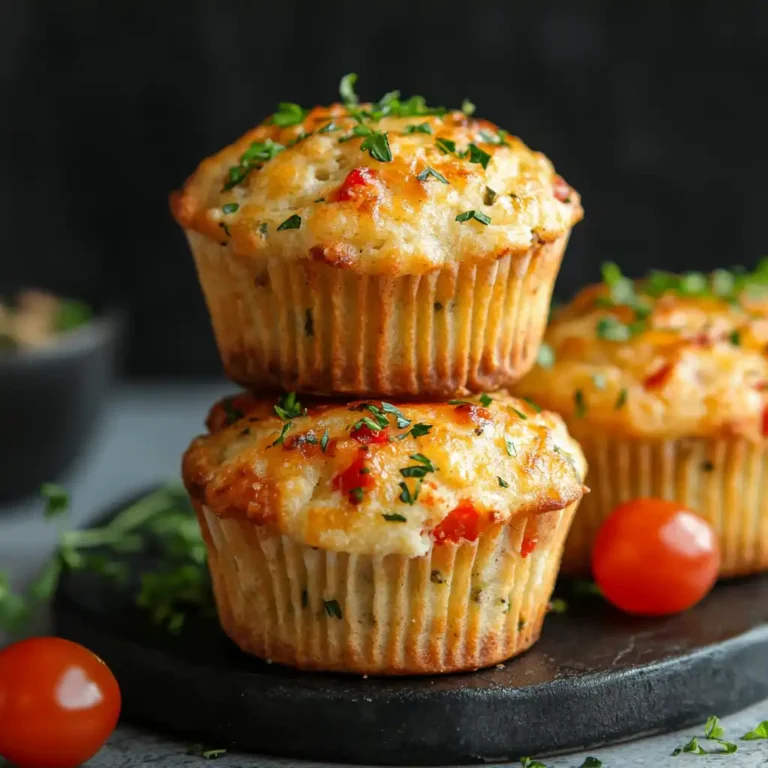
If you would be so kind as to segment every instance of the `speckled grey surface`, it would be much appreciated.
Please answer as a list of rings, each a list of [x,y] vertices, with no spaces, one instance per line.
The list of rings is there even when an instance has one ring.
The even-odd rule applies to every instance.
[[[133,490],[177,476],[181,451],[192,436],[200,431],[205,413],[214,399],[231,388],[225,383],[193,385],[154,385],[125,387],[117,392],[99,434],[84,457],[65,480],[72,493],[74,522],[87,520],[104,507],[105,502],[128,495]],[[214,765],[218,768],[284,768],[319,765],[240,754],[229,754],[212,763],[186,754],[186,743],[128,726],[120,726],[104,749],[88,765],[93,768],[137,768],[150,765],[165,768],[173,766]],[[768,765],[768,741],[739,742],[739,752],[733,755],[713,756],[683,755],[672,759],[671,751],[697,733],[695,728],[684,732],[588,752],[601,759],[605,767],[634,768],[638,766],[683,766],[689,762],[703,767],[720,764],[749,768]],[[12,572],[15,584],[22,584],[30,578],[53,545],[55,532],[41,520],[38,502],[31,501],[0,510],[0,568]],[[735,740],[761,720],[768,719],[767,700],[724,720],[728,737]],[[550,768],[576,768],[582,764],[587,753],[542,760]],[[296,738],[302,738],[301,723],[296,723]]]

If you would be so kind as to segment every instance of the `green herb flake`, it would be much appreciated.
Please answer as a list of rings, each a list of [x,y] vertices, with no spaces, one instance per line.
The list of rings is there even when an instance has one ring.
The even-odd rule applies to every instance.
[[[490,187],[486,186],[485,188],[484,197],[483,201],[486,206],[492,206],[497,198],[497,193]]]
[[[452,140],[441,137],[436,139],[435,144],[438,150],[443,154],[456,154],[456,143]]]
[[[321,451],[325,454],[329,440],[329,436],[328,429],[326,428],[320,440]]]
[[[506,450],[508,455],[516,458],[517,454],[516,448],[512,440],[506,434],[504,437]]]
[[[736,346],[740,346],[741,342],[741,335],[739,330],[734,330],[729,334],[729,339],[732,345]]]
[[[439,181],[444,184],[449,184],[448,180],[440,173],[435,170],[431,167],[427,165],[424,170],[419,173],[416,178],[420,181],[425,181],[431,176]]]
[[[229,215],[235,213],[239,208],[239,203],[225,203],[222,207],[222,213]]]
[[[501,145],[508,146],[506,139],[509,135],[508,132],[502,129],[496,135],[481,129],[478,134],[482,142],[493,145]]]
[[[399,482],[398,486],[402,489],[399,498],[402,502],[412,505],[415,503],[418,497],[422,482],[422,480],[418,479],[412,492],[404,481]]]
[[[407,427],[411,424],[411,420],[405,417],[401,411],[398,408],[391,404],[386,402],[382,402],[381,407],[381,411],[386,414],[390,414],[395,416],[397,428],[403,429]]]
[[[280,445],[284,443],[284,439],[289,430],[293,427],[293,422],[289,421],[283,425],[281,432],[278,438],[272,443],[270,447],[274,447]]]
[[[468,154],[470,163],[480,164],[483,169],[486,169],[492,156],[472,143],[468,148]]]
[[[429,473],[433,473],[439,471],[430,460],[422,454],[417,453],[410,456],[411,459],[418,462],[417,466],[404,467],[400,469],[400,473],[403,477],[410,478],[423,478]]]
[[[555,362],[555,354],[553,349],[548,343],[542,343],[537,354],[537,364],[544,369],[548,369],[552,368]]]
[[[555,598],[550,601],[549,606],[549,611],[553,613],[560,614],[565,613],[568,607],[566,601],[561,598]]]
[[[542,408],[534,401],[528,397],[524,397],[522,398],[537,414],[542,412]]]
[[[768,720],[764,720],[757,725],[756,727],[745,734],[741,738],[744,740],[751,740],[768,739]]]
[[[618,396],[614,406],[614,410],[621,410],[626,404],[628,395],[628,391],[626,387],[621,389]]]
[[[461,110],[465,115],[469,116],[473,115],[476,110],[476,105],[467,99],[464,99],[461,106]]]
[[[338,601],[336,600],[330,600],[328,601],[323,601],[326,614],[331,617],[341,620],[343,617],[342,610]]]
[[[503,479],[499,476],[497,476],[498,483],[500,487],[504,488],[508,488],[509,484]]]
[[[356,106],[359,102],[357,94],[355,93],[354,86],[357,81],[358,77],[356,73],[350,73],[342,76],[339,86],[339,91],[342,101],[347,107],[352,106]]]
[[[359,504],[363,501],[364,491],[362,487],[357,487],[350,490],[349,495],[350,500],[354,503]],[[365,474],[361,469],[360,474]]]
[[[487,408],[493,401],[493,400],[487,393],[483,393],[479,396],[479,400],[482,406]]]
[[[547,766],[539,761],[528,757],[522,757],[520,763],[523,768],[547,768]]]
[[[588,756],[581,765],[580,768],[602,768],[603,762],[597,758],[590,756]]]
[[[291,230],[300,228],[302,220],[298,214],[293,214],[295,215],[290,216],[277,227],[277,231]]]
[[[483,212],[474,210],[469,210],[459,214],[455,218],[456,221],[462,223],[473,219],[487,226],[491,223],[491,218]]]
[[[705,738],[710,739],[721,739],[725,733],[724,728],[720,725],[719,718],[713,715],[708,718],[705,724],[704,731]]]
[[[340,129],[333,120],[323,126],[317,130],[317,133],[321,134],[325,134]]]
[[[473,405],[470,401],[459,399],[452,399],[448,401],[449,406],[450,405],[458,406],[467,405]]]
[[[597,337],[603,340],[618,342],[627,341],[631,335],[630,328],[613,316],[609,316],[600,319],[596,325],[596,331]]]
[[[46,503],[44,513],[46,519],[56,517],[67,512],[70,505],[69,493],[60,485],[48,482],[42,484],[40,488],[40,493],[44,498]]]
[[[432,430],[432,425],[423,423],[416,423],[411,429],[409,433],[415,438],[418,438],[427,435]]]
[[[706,754],[706,751],[700,746],[696,737],[694,737],[682,747],[677,748],[673,751],[672,756],[676,756],[682,753],[690,753],[700,755]]]
[[[383,514],[382,517],[388,522],[407,522],[407,518],[403,515],[396,513],[391,514]]]
[[[583,418],[586,414],[588,409],[582,389],[577,389],[574,393],[574,414],[576,418]]]
[[[374,131],[361,143],[360,150],[367,151],[372,158],[381,162],[392,162],[392,155],[387,134],[378,131]]]
[[[416,125],[410,125],[406,126],[405,133],[408,134],[421,133],[430,135],[433,133],[431,127],[428,122],[424,122]]]
[[[280,127],[290,127],[302,123],[309,111],[303,109],[299,104],[287,102],[282,102],[278,105],[278,109],[270,118],[269,122]]]
[[[260,234],[262,238],[266,239],[267,235],[268,228],[268,224],[266,223],[261,223],[258,228],[259,234]]]
[[[194,744],[187,748],[186,754],[192,756],[197,756],[206,759],[216,759],[226,754],[227,750],[223,748],[212,748],[199,744]]]
[[[286,421],[301,416],[302,412],[302,408],[295,392],[291,392],[283,395],[278,398],[278,402],[274,407],[274,411],[282,420]]]
[[[511,407],[511,409],[517,416],[523,420],[527,420],[528,416],[523,412],[517,409],[518,408]]]

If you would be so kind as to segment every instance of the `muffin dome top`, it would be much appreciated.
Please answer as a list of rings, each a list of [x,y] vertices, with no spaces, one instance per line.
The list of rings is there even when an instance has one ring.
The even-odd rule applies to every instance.
[[[565,415],[575,433],[602,431],[618,436],[660,438],[727,436],[738,435],[760,441],[768,432],[768,261],[762,261],[755,272],[718,270],[710,275],[691,273],[680,276],[655,271],[647,279],[634,282],[623,276],[615,265],[604,265],[604,282],[582,290],[571,304],[556,312],[547,332],[537,367],[515,387],[516,393],[533,397],[536,401]]]
[[[388,94],[375,104],[359,104],[352,88],[353,76],[345,77],[341,90],[345,103],[305,110],[297,104],[283,103],[271,117],[230,146],[202,162],[181,191],[171,196],[172,211],[179,224],[229,246],[235,255],[251,258],[309,259],[367,274],[420,274],[454,262],[495,259],[510,253],[525,253],[534,243],[556,240],[583,216],[578,194],[557,175],[548,159],[488,121],[473,118],[468,104],[463,112],[427,107],[420,96],[401,101],[397,92]]]
[[[364,554],[421,556],[433,546],[475,539],[486,526],[516,517],[561,509],[583,497],[586,466],[581,450],[568,434],[560,418],[500,392],[470,400],[436,404],[392,403],[370,400],[342,403],[297,402],[293,394],[276,399],[257,399],[248,394],[226,399],[213,408],[208,419],[209,434],[196,438],[183,457],[183,479],[192,498],[220,517],[234,516],[251,520],[254,525],[271,525],[294,540],[327,550]],[[535,547],[535,537],[527,545]]]

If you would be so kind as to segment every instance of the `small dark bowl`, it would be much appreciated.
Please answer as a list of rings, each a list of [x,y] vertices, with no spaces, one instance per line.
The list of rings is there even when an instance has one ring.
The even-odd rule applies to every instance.
[[[109,311],[96,316],[85,325],[56,337],[51,344],[43,348],[0,356],[0,503],[18,499],[35,492],[43,482],[56,479],[69,465],[82,449],[99,416],[114,374],[122,327],[122,313]]]

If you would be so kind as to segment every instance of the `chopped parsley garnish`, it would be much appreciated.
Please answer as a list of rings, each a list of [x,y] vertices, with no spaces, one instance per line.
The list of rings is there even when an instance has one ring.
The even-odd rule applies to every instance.
[[[716,742],[718,748],[711,750],[706,750],[699,742],[698,738],[694,737],[686,744],[682,747],[675,749],[672,755],[676,756],[682,753],[691,753],[699,755],[706,754],[731,754],[737,751],[738,747],[735,743],[729,742],[723,739],[725,732],[724,728],[720,725],[719,718],[715,716],[710,716],[707,720],[704,729],[704,739]]]
[[[467,99],[464,99],[461,106],[461,110],[465,115],[469,116],[473,115],[476,110],[476,105]]]
[[[399,487],[401,488],[401,492],[398,498],[403,502],[412,505],[415,503],[418,497],[422,482],[422,480],[418,479],[414,487],[413,493],[411,492],[407,484],[403,481],[399,482]]]
[[[224,410],[226,419],[226,424],[230,425],[243,418],[245,414],[241,409],[234,407],[233,402],[233,398],[227,398],[222,401],[222,406]]]
[[[725,734],[724,728],[719,723],[719,718],[713,715],[708,718],[705,724],[704,734],[707,739],[721,739]]]
[[[436,138],[435,144],[439,151],[443,154],[456,154],[456,145],[455,141],[442,137]]]
[[[611,315],[600,319],[596,326],[596,333],[599,339],[619,342],[628,340],[631,335],[630,327]]]
[[[377,131],[372,131],[361,144],[360,149],[363,151],[368,151],[372,158],[381,162],[392,162],[392,155],[387,134]]]
[[[547,766],[539,761],[528,757],[522,757],[520,763],[523,768],[547,768]]]
[[[416,176],[419,181],[426,181],[430,175],[435,178],[442,183],[449,184],[448,180],[440,173],[429,166],[428,166]]]
[[[483,201],[485,205],[489,206],[493,205],[497,197],[497,193],[491,187],[485,186],[484,199]]]
[[[362,418],[353,424],[349,430],[354,431],[359,430],[363,425],[374,431],[382,431],[388,424],[385,418],[383,425],[380,423],[366,416]]]
[[[507,145],[506,138],[508,135],[507,131],[500,129],[497,135],[492,134],[484,130],[479,130],[479,135],[482,142],[494,145]]]
[[[364,494],[363,487],[355,487],[350,490],[349,493],[350,500],[358,504],[362,502]],[[361,470],[360,475],[365,473]]]
[[[537,403],[530,398],[526,397],[521,398],[531,407],[533,408],[536,413],[541,413],[542,409]]]
[[[479,396],[479,400],[482,406],[487,407],[494,401],[487,393],[483,393]]]
[[[428,122],[424,122],[416,125],[410,125],[406,126],[405,133],[408,134],[420,133],[427,134],[431,135],[433,133],[431,127]]]
[[[296,103],[282,102],[278,105],[278,109],[271,117],[269,122],[280,127],[287,127],[300,124],[309,112]]]
[[[270,447],[275,447],[275,446],[283,444],[285,436],[289,430],[293,427],[293,422],[289,421],[283,425],[281,432],[278,438],[272,443]]]
[[[504,488],[508,488],[509,484],[499,476],[497,476],[498,483],[500,487]]]
[[[527,420],[528,416],[523,412],[517,409],[518,408],[511,407],[511,409],[517,416],[523,420]]]
[[[537,354],[537,364],[543,368],[548,369],[554,365],[555,359],[554,349],[548,343],[542,343]]]
[[[574,414],[576,418],[583,418],[587,412],[587,406],[582,389],[577,389],[574,393]]]
[[[504,436],[506,451],[509,456],[517,456],[516,448],[512,440],[506,435]]]
[[[320,444],[322,452],[325,453],[328,445],[329,437],[328,429],[326,428],[320,440]]]
[[[699,755],[707,754],[705,750],[700,746],[696,737],[694,737],[682,747],[678,747],[673,751],[672,756],[676,756],[682,753],[691,753]]]
[[[452,399],[448,401],[449,406],[450,405],[458,406],[465,405],[473,405],[470,401],[459,399]]]
[[[253,142],[247,150],[241,155],[239,165],[230,167],[227,178],[222,191],[227,191],[243,181],[252,170],[259,167],[264,163],[271,159],[281,152],[285,147],[282,145],[274,142],[270,139],[266,139],[265,142]]]
[[[626,388],[622,388],[620,391],[614,406],[614,410],[621,410],[625,405],[627,401],[628,392]]]
[[[768,739],[768,720],[764,720],[757,725],[756,727],[745,734],[741,738],[744,740],[749,740]]]
[[[419,452],[410,456],[411,459],[418,462],[418,466],[411,466],[400,469],[401,476],[408,478],[424,478],[426,474],[438,471],[430,459]]]
[[[356,73],[350,73],[342,76],[339,86],[339,92],[343,103],[347,106],[356,106],[359,102],[357,94],[355,93],[354,86],[358,78]]]
[[[187,755],[201,757],[205,759],[216,759],[226,754],[227,750],[223,748],[211,748],[201,744],[194,744],[189,746],[186,752]]]
[[[305,316],[305,335],[309,337],[313,337],[314,335],[313,315],[311,309],[306,309]]]
[[[423,423],[416,423],[407,434],[411,434],[414,438],[418,438],[427,435],[432,430],[432,425]]]
[[[235,213],[239,208],[239,203],[225,203],[222,207],[222,212],[229,215]]]
[[[274,411],[282,420],[286,421],[301,416],[302,412],[302,408],[295,392],[291,392],[279,397],[278,402],[274,407]]]
[[[402,515],[397,513],[391,514],[383,514],[382,517],[388,522],[407,522],[407,518]]]
[[[597,758],[589,755],[584,761],[579,768],[602,768],[603,762]]]
[[[488,226],[491,222],[491,218],[483,212],[474,210],[468,210],[456,216],[455,221],[462,223],[474,219],[480,223]]]
[[[475,144],[471,143],[468,148],[468,155],[470,163],[480,164],[483,169],[486,169],[491,157],[488,153],[476,146]]]
[[[39,490],[46,502],[44,513],[45,518],[48,519],[58,516],[68,511],[70,503],[68,491],[58,484],[48,482],[43,484]]]
[[[322,134],[329,133],[335,130],[340,130],[333,120],[317,130],[317,133]]]
[[[729,338],[731,343],[735,346],[740,346],[741,342],[741,335],[739,330],[735,330],[731,332]]]
[[[411,424],[411,420],[406,418],[398,408],[391,404],[386,402],[382,402],[381,412],[394,415],[396,419],[397,428],[403,429],[407,427]]]
[[[336,618],[340,620],[343,618],[342,611],[339,602],[336,600],[331,600],[327,601],[323,601],[325,610],[328,616]]]
[[[298,214],[293,214],[284,221],[277,227],[277,231],[291,230],[300,228],[302,219]]]

